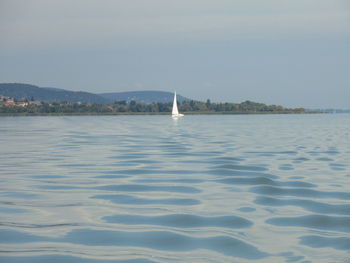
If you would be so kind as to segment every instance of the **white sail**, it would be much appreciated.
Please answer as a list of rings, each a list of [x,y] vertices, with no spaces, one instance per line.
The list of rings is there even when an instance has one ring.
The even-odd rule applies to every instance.
[[[179,113],[177,105],[177,100],[176,91],[174,94],[174,98],[172,112],[172,117],[176,118],[184,116],[184,115]]]
[[[177,115],[179,114],[177,104],[177,100],[176,91],[174,94],[173,106],[172,111],[172,115]]]

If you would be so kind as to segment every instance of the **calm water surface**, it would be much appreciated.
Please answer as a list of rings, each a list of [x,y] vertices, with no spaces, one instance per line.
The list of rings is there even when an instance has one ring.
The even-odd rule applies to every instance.
[[[177,121],[168,116],[24,117],[0,117],[0,263],[55,262],[99,263],[120,262],[307,262],[350,262],[350,115],[341,115],[187,116]]]

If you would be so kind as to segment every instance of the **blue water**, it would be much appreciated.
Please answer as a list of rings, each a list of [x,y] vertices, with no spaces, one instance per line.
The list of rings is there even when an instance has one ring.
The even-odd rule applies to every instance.
[[[126,262],[130,263],[151,262],[350,262],[350,115],[216,115],[186,116],[175,121],[169,116],[99,116],[77,117],[0,117],[0,262],[13,263],[42,262],[95,263]]]

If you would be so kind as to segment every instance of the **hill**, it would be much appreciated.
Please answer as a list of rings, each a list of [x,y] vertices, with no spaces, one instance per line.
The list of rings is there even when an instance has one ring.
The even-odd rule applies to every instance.
[[[134,101],[138,103],[143,103],[147,104],[155,102],[168,103],[172,102],[174,94],[170,92],[158,91],[133,91],[131,92],[125,92],[109,93],[105,93],[97,94],[102,97],[115,101],[125,101],[127,102]],[[180,95],[177,95],[177,100],[182,103],[184,101],[191,100],[187,98]]]
[[[97,94],[78,91],[78,92],[55,88],[39,87],[34,85],[17,83],[0,83],[0,95],[20,99],[25,99],[29,100],[33,99],[37,101],[52,102],[59,102],[66,101],[70,103],[78,102],[87,103],[108,104],[117,101],[124,101],[129,102],[133,100],[138,103],[143,103],[147,104],[155,102],[168,103],[173,101],[173,93],[161,91],[141,91],[121,92]],[[190,99],[184,97],[180,95],[177,96],[178,101],[182,102]]]
[[[76,102],[93,103],[106,104],[111,102],[111,101],[98,95],[91,93],[81,91],[77,92],[60,89],[54,88],[42,88],[34,85],[17,83],[0,83],[0,95],[4,96],[11,97],[18,99],[25,99],[29,100],[33,99],[38,101],[53,102],[59,102],[66,101],[72,103]]]

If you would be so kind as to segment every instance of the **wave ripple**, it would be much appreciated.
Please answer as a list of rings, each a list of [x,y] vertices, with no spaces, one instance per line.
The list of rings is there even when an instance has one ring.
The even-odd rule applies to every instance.
[[[27,263],[50,262],[85,263],[216,262],[285,262],[310,263],[348,262],[350,247],[350,173],[350,128],[348,115],[262,115],[237,116],[219,115],[187,116],[176,121],[168,116],[112,116],[0,118],[0,263]]]

